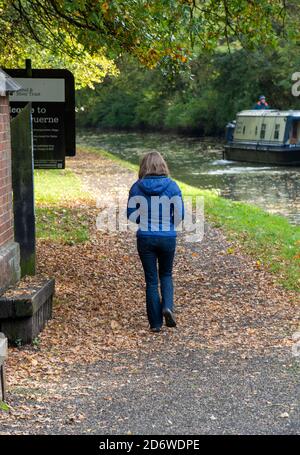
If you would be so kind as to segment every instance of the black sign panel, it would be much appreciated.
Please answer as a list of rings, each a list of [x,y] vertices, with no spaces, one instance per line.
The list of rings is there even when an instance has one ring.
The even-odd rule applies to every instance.
[[[75,91],[74,78],[71,72],[67,70],[56,70],[32,69],[29,78],[27,71],[22,69],[11,69],[6,71],[11,76],[21,85],[22,89],[10,95],[10,104],[11,116],[15,117],[29,101],[32,103],[33,140],[34,150],[34,162],[35,168],[65,168],[65,156],[75,156],[76,151],[75,144]]]

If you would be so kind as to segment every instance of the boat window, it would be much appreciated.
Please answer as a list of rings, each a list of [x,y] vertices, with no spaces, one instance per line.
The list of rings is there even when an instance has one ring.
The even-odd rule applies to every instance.
[[[243,129],[243,136],[245,134],[246,126],[244,126]]]
[[[296,120],[294,120],[292,124],[290,140],[290,144],[297,144],[299,140],[300,137],[299,132],[299,124],[300,122]]]
[[[263,139],[265,138],[266,128],[266,124],[263,124],[261,125],[260,138]]]
[[[255,135],[256,137],[258,132],[258,128],[256,125],[255,130]]]
[[[280,125],[281,124],[275,124],[274,139],[279,139]]]

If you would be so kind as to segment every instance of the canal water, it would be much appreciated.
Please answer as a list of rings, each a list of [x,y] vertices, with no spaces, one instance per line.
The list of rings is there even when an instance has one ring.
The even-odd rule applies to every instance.
[[[284,167],[235,162],[223,160],[222,143],[209,139],[196,138],[157,134],[121,133],[102,133],[87,131],[78,133],[77,142],[79,146],[85,144],[100,147],[132,163],[137,164],[140,156],[149,151],[154,150],[160,151],[167,160],[172,176],[184,182],[197,187],[216,190],[224,197],[253,204],[262,208],[269,212],[286,216],[292,224],[300,224],[300,167]]]

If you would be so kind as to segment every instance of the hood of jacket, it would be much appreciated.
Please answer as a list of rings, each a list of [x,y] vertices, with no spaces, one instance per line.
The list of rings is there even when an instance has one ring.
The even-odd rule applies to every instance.
[[[146,176],[145,178],[141,179],[138,181],[138,185],[142,191],[146,194],[151,195],[159,195],[163,193],[165,191],[172,181],[171,179],[165,176]]]

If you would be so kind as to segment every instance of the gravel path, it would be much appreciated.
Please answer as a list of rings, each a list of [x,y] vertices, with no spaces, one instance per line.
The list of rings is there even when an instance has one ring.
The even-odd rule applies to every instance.
[[[10,413],[0,416],[0,433],[33,434],[300,434],[299,387],[300,362],[292,354],[292,334],[299,325],[299,295],[276,286],[271,276],[256,267],[256,260],[245,256],[236,245],[229,244],[221,231],[207,224],[203,243],[187,244],[183,236],[179,240],[175,270],[177,329],[165,329],[158,335],[148,333],[144,306],[144,286],[133,234],[101,234],[94,229],[90,244],[63,247],[39,242],[39,270],[57,278],[57,303],[53,318],[41,337],[40,347],[11,350],[9,397]],[[133,173],[102,157],[82,152],[68,164],[83,180],[88,189],[104,203],[115,195],[117,186],[125,195],[134,178]]]
[[[58,390],[49,392],[54,396],[58,393],[64,395],[58,400],[50,400],[47,407],[41,406],[40,402],[34,399],[22,398],[22,391],[18,391],[18,405],[37,406],[34,416],[10,423],[2,425],[2,433],[55,434],[247,434],[300,434],[299,397],[299,376],[300,370],[291,364],[289,356],[284,352],[277,352],[276,355],[255,356],[249,360],[240,360],[233,352],[183,349],[177,352],[167,345],[165,349],[137,357],[126,352],[117,354],[114,360],[118,367],[112,368],[111,362],[100,361],[90,365],[77,365],[68,370],[64,382],[57,385]]]

